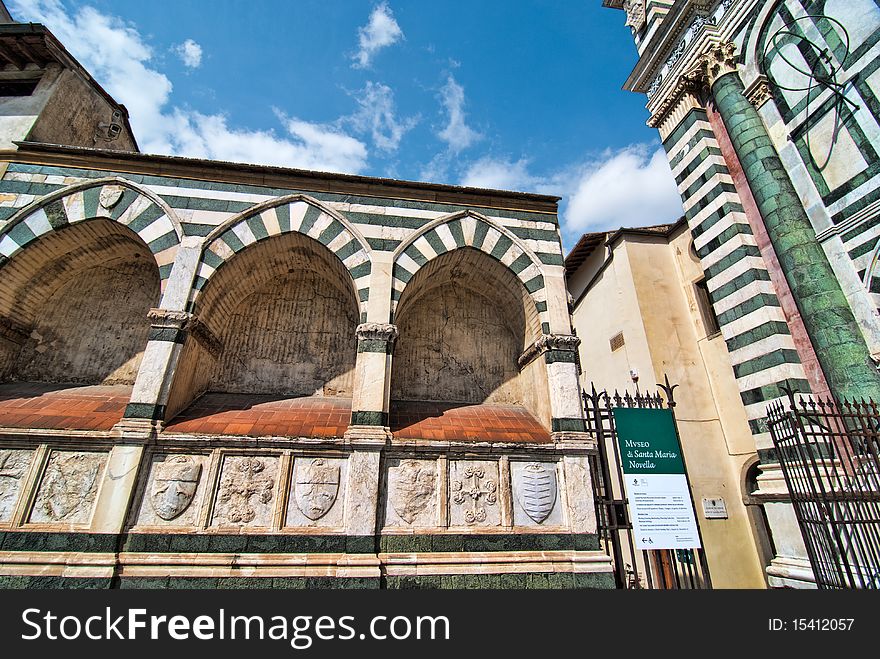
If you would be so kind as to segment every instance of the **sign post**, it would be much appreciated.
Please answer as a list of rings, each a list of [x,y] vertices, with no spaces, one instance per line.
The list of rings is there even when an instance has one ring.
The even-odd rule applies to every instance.
[[[674,549],[701,549],[700,535],[681,448],[671,410],[617,407],[613,411],[625,488],[631,513],[636,548],[643,550]]]

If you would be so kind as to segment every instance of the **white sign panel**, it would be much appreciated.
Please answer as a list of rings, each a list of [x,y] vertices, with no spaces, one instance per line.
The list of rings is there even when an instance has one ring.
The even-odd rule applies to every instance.
[[[700,548],[700,541],[686,477],[682,474],[636,474],[625,476],[626,491],[629,503],[633,526],[633,534],[637,549],[647,550],[656,549],[677,549]]]

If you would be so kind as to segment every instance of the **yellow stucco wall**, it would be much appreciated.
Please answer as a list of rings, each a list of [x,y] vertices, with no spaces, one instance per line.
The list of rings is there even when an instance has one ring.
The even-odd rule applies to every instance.
[[[597,388],[635,390],[630,371],[636,370],[640,389],[653,391],[666,373],[672,383],[678,384],[676,413],[713,585],[722,588],[760,588],[765,586],[764,569],[741,487],[743,467],[755,456],[755,449],[721,335],[707,336],[692,285],[704,275],[690,249],[690,235],[683,230],[669,238],[626,234],[614,243],[612,260],[574,310],[574,323],[583,341],[580,348],[585,388],[595,381]],[[724,497],[729,517],[723,520],[703,518],[702,497]],[[612,352],[608,339],[622,331],[625,345]]]

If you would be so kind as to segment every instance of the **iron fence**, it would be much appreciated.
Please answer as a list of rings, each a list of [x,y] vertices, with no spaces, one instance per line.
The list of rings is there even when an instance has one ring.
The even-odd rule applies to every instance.
[[[880,459],[879,455],[880,412],[875,401],[841,401],[798,396],[786,388],[787,398],[773,403],[768,408],[768,426],[818,587],[824,589],[853,588],[880,589]]]
[[[674,418],[674,390],[678,385],[670,385],[667,378],[665,385],[658,385],[663,392],[643,393],[615,392],[610,396],[605,390],[597,391],[595,384],[591,384],[591,391],[583,393],[585,416],[588,431],[595,435],[599,448],[593,459],[592,470],[598,529],[601,541],[613,558],[617,588],[634,589],[704,589],[712,587],[705,555],[703,549],[667,550],[638,550],[633,539],[633,529],[625,488],[613,411],[614,407],[624,407],[650,409],[670,409]]]

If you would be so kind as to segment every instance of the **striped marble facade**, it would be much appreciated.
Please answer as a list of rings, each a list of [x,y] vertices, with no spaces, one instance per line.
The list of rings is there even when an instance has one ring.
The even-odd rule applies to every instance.
[[[465,211],[427,225],[424,229],[401,244],[396,251],[393,271],[392,312],[395,310],[404,288],[414,274],[430,261],[441,254],[463,247],[474,248],[496,259],[515,273],[533,299],[545,334],[550,332],[543,277],[538,256],[532,253],[528,246],[510,230],[479,213],[472,211]]]
[[[427,261],[450,249],[469,246],[487,253],[511,269],[529,290],[547,331],[546,306],[541,265],[562,266],[563,260],[556,216],[534,211],[476,209],[447,204],[197,181],[165,177],[10,163],[1,183],[0,202],[0,254],[7,259],[43,232],[89,217],[108,217],[126,224],[140,235],[157,255],[163,278],[167,278],[177,244],[182,236],[205,236],[204,247],[189,300],[193,304],[211,276],[229,257],[249,245],[278,233],[300,232],[324,244],[342,261],[355,283],[362,307],[369,298],[370,252],[395,252],[393,306],[407,281]],[[123,186],[123,198],[110,211],[100,206],[99,197],[108,186]]]
[[[663,142],[682,198],[688,224],[694,239],[694,247],[704,269],[710,298],[726,343],[742,401],[759,448],[769,448],[770,442],[766,424],[766,406],[783,395],[778,385],[784,384],[802,392],[809,392],[810,388],[764,260],[757,245],[732,179],[704,109],[692,109]]]

